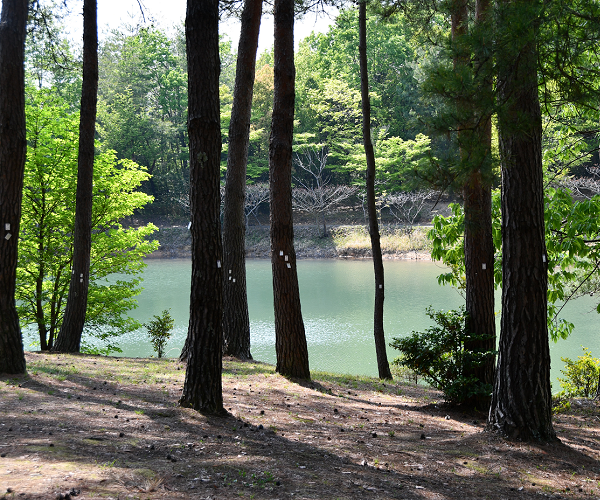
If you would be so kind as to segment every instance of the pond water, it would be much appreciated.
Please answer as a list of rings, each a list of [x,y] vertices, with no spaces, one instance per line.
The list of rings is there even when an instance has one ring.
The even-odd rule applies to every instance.
[[[302,308],[308,344],[310,369],[377,376],[377,368],[372,330],[374,293],[373,266],[371,260],[298,260],[298,269]],[[386,294],[384,312],[384,327],[387,341],[428,327],[432,323],[425,313],[426,306],[444,310],[459,307],[464,301],[455,288],[437,285],[437,277],[443,270],[440,264],[428,261],[385,261]],[[191,261],[187,259],[147,260],[148,266],[144,273],[144,290],[138,298],[139,306],[131,315],[144,323],[169,308],[175,321],[174,334],[167,346],[167,356],[178,357],[186,335],[189,315],[189,297]],[[251,352],[255,359],[275,364],[275,342],[271,266],[269,260],[247,260],[248,297],[251,326]],[[560,385],[555,381],[564,365],[560,357],[575,359],[582,354],[581,346],[589,347],[595,357],[600,357],[600,316],[594,311],[598,298],[584,297],[567,305],[563,311],[563,316],[575,324],[575,330],[569,339],[551,343],[553,389],[557,391]],[[123,356],[146,357],[154,354],[144,328],[122,337],[120,341]],[[391,361],[399,353],[388,346],[388,356]],[[497,291],[496,310],[500,312],[500,291]]]

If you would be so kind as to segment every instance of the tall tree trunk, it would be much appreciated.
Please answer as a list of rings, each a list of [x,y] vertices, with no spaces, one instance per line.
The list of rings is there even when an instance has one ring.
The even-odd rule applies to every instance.
[[[490,170],[491,138],[491,122],[489,118],[485,91],[490,91],[491,81],[484,76],[482,84],[485,88],[481,96],[485,99],[482,103],[474,102],[470,96],[468,102],[458,102],[464,108],[458,110],[457,116],[465,117],[466,123],[458,123],[458,138],[461,162],[467,170],[467,179],[463,187],[465,223],[464,238],[465,270],[465,292],[467,319],[465,327],[468,332],[480,336],[485,336],[485,339],[468,342],[464,348],[474,352],[493,351],[495,346],[494,283],[494,250],[492,234]],[[468,32],[468,13],[466,0],[454,0],[452,7],[452,37],[455,48],[454,69],[459,72],[469,71],[471,59],[471,51],[464,39]],[[495,358],[489,355],[483,364],[476,366],[467,366],[463,375],[476,377],[481,383],[493,385]],[[489,0],[478,0],[476,8],[476,22],[480,24],[484,22],[489,6]],[[480,77],[487,74],[487,63],[480,55],[483,50],[476,48],[475,60],[476,66],[475,71]],[[470,399],[469,405],[489,405],[489,397],[480,396]]]
[[[192,266],[189,327],[186,343],[187,349],[187,369],[180,404],[206,413],[217,414],[224,412],[221,379],[223,334],[222,330],[223,298],[222,246],[220,220],[220,164],[221,146],[219,92],[219,76],[220,70],[218,30],[219,0],[188,0],[185,31],[188,67],[188,91],[189,99],[188,124],[190,159],[190,200],[192,247]]]
[[[502,222],[503,274],[501,330],[497,369],[488,426],[513,439],[548,441],[555,439],[551,416],[550,358],[547,327],[547,257],[545,244],[541,133],[541,114],[538,96],[537,63],[537,2],[533,0],[505,1],[501,6],[498,31],[502,40],[510,39],[498,53],[498,83],[500,146],[502,169]]]
[[[366,185],[369,226],[373,258],[375,279],[374,335],[379,376],[382,379],[392,379],[391,373],[387,356],[383,322],[384,290],[384,272],[380,242],[376,205],[374,184],[375,180],[375,163],[374,150],[371,138],[370,127],[370,102],[368,81],[366,27],[366,0],[360,0],[359,5],[359,50],[363,122],[363,140],[367,163]]]
[[[295,93],[294,41],[293,37],[294,17],[294,0],[276,0],[274,6],[274,99],[269,154],[271,259],[272,264],[277,363],[276,371],[284,376],[310,380],[308,353],[304,325],[302,317],[293,235],[292,193],[291,184],[293,126]]]
[[[491,68],[491,59],[487,53],[492,44],[491,29],[489,29],[491,0],[476,0],[475,25],[485,35],[482,46],[475,49],[475,72],[483,76],[479,96],[484,98],[483,102],[476,110],[477,127],[476,127],[478,151],[476,156],[478,169],[471,174],[463,189],[465,217],[466,310],[469,315],[466,326],[468,331],[480,335],[486,335],[486,339],[468,344],[468,348],[476,352],[496,350],[496,322],[494,310],[494,251],[491,207],[492,203],[491,188],[492,166],[491,162],[492,130],[490,107],[492,103],[493,83]],[[472,374],[485,384],[493,385],[495,372],[495,356],[490,354],[482,365],[474,368]],[[489,405],[489,397],[483,402]]]
[[[224,305],[223,318],[224,354],[244,359],[252,359],[250,348],[250,327],[247,296],[245,259],[245,211],[246,169],[247,165],[252,97],[255,74],[256,55],[262,10],[262,0],[246,0],[243,11],[237,61],[235,86],[229,133],[229,145],[225,191],[223,242],[223,256],[226,273],[224,281]]]
[[[22,339],[15,299],[18,242],[26,149],[25,105],[24,88],[24,55],[28,4],[27,0],[3,0],[0,22],[0,373],[16,374],[25,372],[26,368]]]
[[[83,38],[84,42],[83,53],[83,73],[80,118],[78,164],[73,260],[70,284],[65,311],[60,331],[52,349],[56,351],[69,352],[79,352],[86,314],[89,283],[91,240],[93,185],[94,147],[98,84],[98,60],[97,7],[96,0],[84,0],[83,13],[84,27]]]

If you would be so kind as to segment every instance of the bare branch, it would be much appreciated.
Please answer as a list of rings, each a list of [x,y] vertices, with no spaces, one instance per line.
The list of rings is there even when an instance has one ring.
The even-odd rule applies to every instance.
[[[246,188],[245,205],[246,227],[248,227],[250,215],[253,215],[260,226],[260,222],[257,216],[258,209],[261,204],[269,200],[269,185],[266,183],[256,183],[258,184],[247,185]]]
[[[401,192],[384,196],[382,200],[384,204],[388,209],[390,213],[395,219],[408,225],[412,228],[418,218],[422,213],[426,203],[429,199],[434,199],[437,195],[436,191],[430,190],[424,190],[413,192]]]

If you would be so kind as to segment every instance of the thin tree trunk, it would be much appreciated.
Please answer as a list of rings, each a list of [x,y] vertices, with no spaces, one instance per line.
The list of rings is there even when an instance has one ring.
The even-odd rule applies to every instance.
[[[96,0],[84,0],[83,16],[84,22],[83,75],[79,135],[78,170],[74,239],[73,262],[69,291],[61,328],[52,350],[66,352],[79,352],[86,314],[89,283],[91,244],[92,206],[95,126],[96,118],[98,81],[98,47],[97,24],[97,7]]]
[[[498,97],[502,106],[499,113],[500,147],[502,166],[502,221],[503,273],[501,329],[497,370],[489,417],[488,427],[513,439],[547,441],[556,439],[551,417],[550,358],[547,325],[547,258],[545,241],[541,135],[542,131],[540,106],[538,96],[536,30],[535,12],[536,2],[507,2],[502,4],[499,30],[500,35],[511,32],[511,44],[503,46],[498,55]],[[523,29],[515,30],[515,16],[519,19],[530,18]]]
[[[276,0],[274,6],[274,101],[269,153],[271,260],[272,264],[277,363],[276,371],[284,376],[309,380],[310,376],[307,345],[301,310],[295,251],[293,243],[292,183],[292,148],[295,90],[295,78],[293,34],[294,20],[294,0]]]
[[[380,242],[376,205],[374,184],[375,178],[375,162],[374,151],[370,131],[370,101],[369,94],[366,43],[366,0],[361,0],[359,4],[359,50],[363,120],[363,140],[367,162],[366,188],[369,225],[374,267],[375,281],[374,335],[379,376],[382,379],[392,379],[391,373],[387,356],[383,322],[384,290],[384,272]]]
[[[224,354],[244,359],[252,359],[250,348],[250,327],[247,296],[245,259],[245,211],[246,170],[247,164],[252,97],[255,74],[255,67],[262,8],[262,0],[246,0],[243,12],[236,70],[236,78],[229,133],[229,145],[225,191],[223,239],[223,256],[226,273],[224,281],[224,303],[223,320]]]
[[[0,373],[14,374],[25,373],[26,367],[21,333],[15,299],[19,225],[20,224],[24,169],[26,153],[25,100],[24,93],[24,55],[28,4],[27,0],[3,0],[0,24]]]
[[[494,282],[494,251],[492,235],[490,172],[491,134],[491,121],[486,116],[485,101],[482,106],[475,102],[458,102],[464,109],[459,109],[457,115],[466,117],[467,123],[458,124],[458,138],[461,162],[468,171],[467,180],[463,186],[465,222],[464,239],[465,269],[465,292],[467,319],[465,327],[469,333],[485,336],[485,339],[468,342],[464,347],[473,352],[493,351],[495,347]],[[454,62],[455,69],[460,72],[470,67],[471,53],[462,39],[468,34],[468,19],[467,2],[463,0],[455,0],[453,4],[452,17],[452,36],[456,51]],[[483,364],[476,366],[467,366],[463,375],[476,377],[481,383],[493,385],[495,357],[488,356]],[[476,22],[483,23],[489,3],[487,0],[478,0],[476,8]],[[470,399],[469,405],[489,405],[489,397],[480,396]],[[476,55],[477,73],[485,75],[484,60]],[[491,81],[484,79],[483,86],[491,86]],[[473,140],[474,134],[479,140]]]
[[[478,149],[477,153],[479,169],[472,173],[463,190],[465,202],[465,257],[466,279],[466,310],[469,315],[467,322],[467,330],[473,333],[487,336],[482,340],[467,344],[467,348],[476,352],[496,350],[496,322],[494,310],[494,251],[491,206],[491,181],[492,173],[491,156],[492,128],[490,112],[493,90],[492,74],[490,70],[491,60],[486,52],[492,41],[491,32],[488,28],[491,4],[490,0],[476,0],[475,27],[490,35],[485,37],[483,47],[476,47],[475,60],[475,72],[484,75],[479,96],[484,98],[483,103],[476,111],[478,123],[476,128]],[[485,384],[493,385],[495,372],[495,356],[490,354],[482,365],[473,369],[472,374]],[[484,404],[489,405],[489,398],[485,398]]]
[[[220,220],[220,166],[221,144],[219,99],[219,76],[220,70],[218,28],[218,0],[187,0],[186,39],[188,67],[188,89],[189,99],[188,124],[190,159],[190,200],[192,247],[192,266],[189,327],[186,343],[187,349],[187,369],[180,404],[210,414],[224,413],[221,381],[223,333],[222,329],[223,297],[222,246]]]

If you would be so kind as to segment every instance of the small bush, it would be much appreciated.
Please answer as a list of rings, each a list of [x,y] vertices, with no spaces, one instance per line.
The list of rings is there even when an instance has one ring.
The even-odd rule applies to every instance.
[[[420,373],[417,372],[401,364],[401,360],[403,356],[401,355],[395,359],[392,363],[391,369],[394,380],[410,383],[417,385],[419,379]]]
[[[147,329],[154,350],[157,354],[158,358],[162,358],[166,344],[172,333],[172,329],[174,325],[174,320],[170,315],[170,310],[164,310],[160,316],[153,316],[154,320],[150,321],[149,323],[144,325]]]
[[[469,334],[465,330],[466,312],[463,308],[446,312],[436,311],[429,307],[426,314],[439,326],[432,326],[424,332],[413,332],[410,336],[403,338],[394,338],[390,345],[402,352],[401,356],[393,362],[399,365],[406,367],[420,374],[426,382],[443,392],[446,400],[453,403],[462,403],[473,397],[490,395],[492,388],[491,384],[483,384],[476,377],[463,375],[469,370],[484,363],[487,357],[495,354],[495,351],[481,352],[472,352],[465,348],[465,344],[477,340],[483,340],[486,336]]]
[[[600,359],[592,357],[590,349],[583,347],[584,355],[578,357],[578,361],[573,361],[568,358],[560,358],[565,364],[565,369],[560,371],[566,378],[558,378],[565,395],[568,397],[582,397],[591,398],[597,395],[600,376]]]

